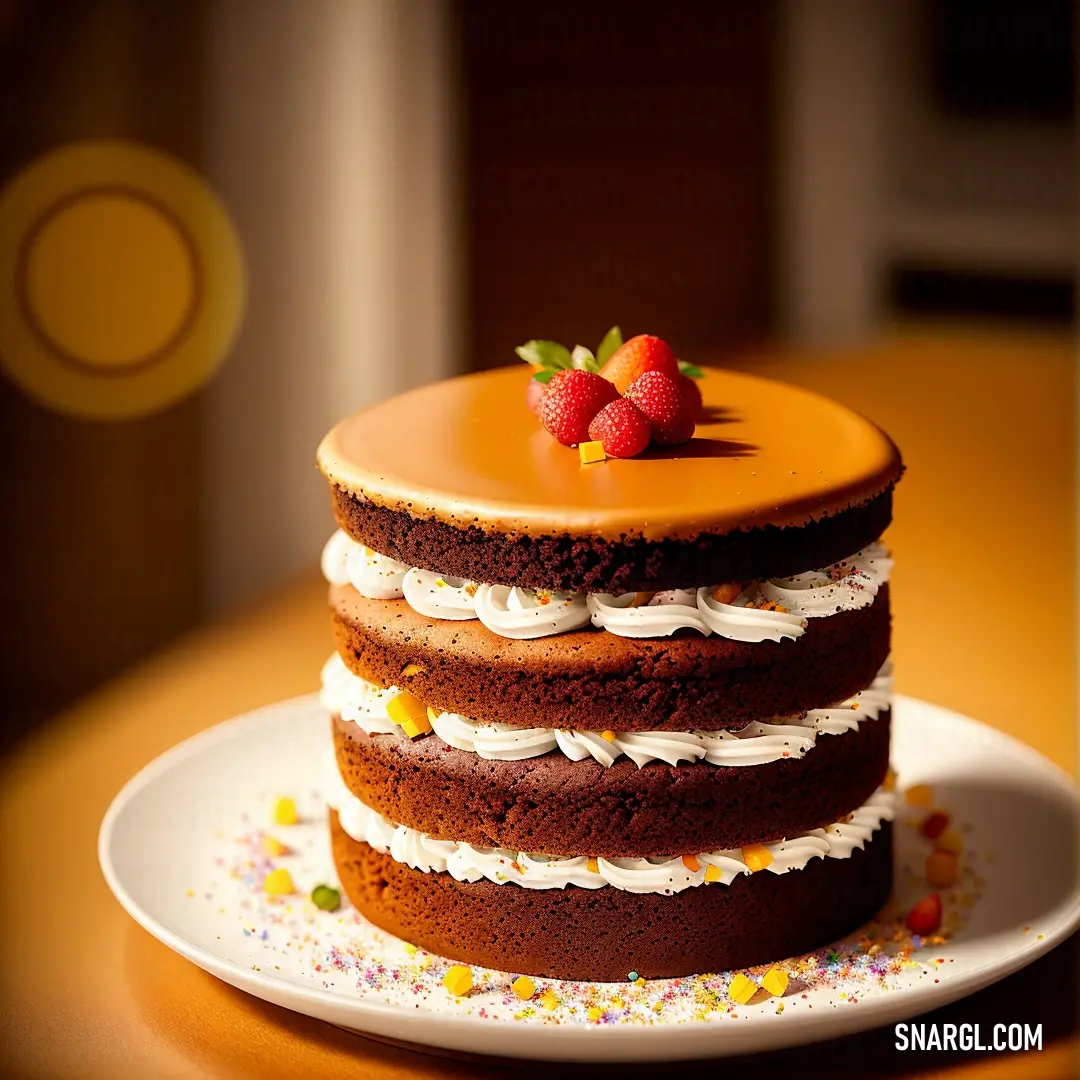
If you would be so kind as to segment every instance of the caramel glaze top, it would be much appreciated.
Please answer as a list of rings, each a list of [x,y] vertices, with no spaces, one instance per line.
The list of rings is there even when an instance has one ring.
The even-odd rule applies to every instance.
[[[863,416],[808,390],[738,372],[708,369],[700,383],[707,413],[690,442],[676,447],[651,449],[636,458],[581,465],[577,451],[557,443],[525,405],[529,372],[522,365],[443,380],[394,397],[339,422],[322,441],[317,454],[319,467],[332,484],[387,508],[461,527],[476,525],[487,531],[607,538],[681,539],[766,525],[796,526],[865,502],[893,485],[903,470],[899,454],[889,437]]]

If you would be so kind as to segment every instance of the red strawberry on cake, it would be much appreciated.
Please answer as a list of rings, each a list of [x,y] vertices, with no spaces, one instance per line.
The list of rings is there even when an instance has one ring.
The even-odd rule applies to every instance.
[[[688,441],[693,435],[695,427],[694,419],[674,379],[656,369],[641,374],[626,390],[625,395],[650,421],[653,439],[660,445],[673,445]]]
[[[589,439],[589,425],[600,410],[618,397],[618,392],[612,384],[598,375],[582,370],[572,369],[557,374],[550,380],[540,404],[540,419],[546,429],[563,445],[571,446]]]
[[[670,346],[660,338],[649,335],[637,335],[617,349],[600,369],[600,374],[614,384],[620,394],[625,394],[630,385],[641,375],[649,371],[661,372],[674,380],[680,375],[678,361]]]

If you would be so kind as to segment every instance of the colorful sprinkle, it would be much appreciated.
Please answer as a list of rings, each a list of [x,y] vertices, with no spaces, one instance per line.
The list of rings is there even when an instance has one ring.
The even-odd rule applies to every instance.
[[[320,910],[330,912],[338,910],[341,902],[341,895],[338,889],[321,883],[313,889],[310,898],[314,906]]]
[[[932,789],[929,785],[921,784],[907,788],[904,794],[907,806],[931,808],[934,802]]]
[[[756,994],[758,987],[754,981],[741,973],[732,976],[728,989],[728,996],[730,1000],[738,1004],[745,1004]]]
[[[290,872],[284,868],[278,868],[268,872],[263,881],[263,891],[269,896],[278,896],[291,894],[295,891],[293,881]]]
[[[754,844],[742,847],[742,854],[743,860],[752,872],[758,872],[768,868],[773,861],[770,853],[762,844]]]
[[[462,965],[453,965],[446,971],[441,984],[452,994],[459,997],[468,993],[473,987],[472,971],[469,967]]]
[[[280,796],[274,801],[271,818],[275,824],[285,826],[294,825],[299,821],[295,801],[289,796]]]
[[[581,464],[590,464],[604,461],[606,457],[602,441],[586,441],[579,444],[579,458]]]
[[[935,849],[959,856],[963,851],[964,845],[963,837],[959,830],[954,827],[950,827],[943,830],[934,842]]]
[[[533,996],[535,992],[535,986],[532,979],[527,976],[523,975],[515,979],[511,985],[511,989],[516,996],[522,1000],[530,1000]]]

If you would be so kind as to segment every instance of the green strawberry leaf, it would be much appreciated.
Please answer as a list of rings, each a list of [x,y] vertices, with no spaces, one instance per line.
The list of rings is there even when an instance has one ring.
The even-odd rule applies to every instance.
[[[598,373],[600,365],[592,351],[585,347],[580,345],[576,345],[571,354],[573,367],[593,373]]]
[[[570,351],[564,346],[555,342],[535,339],[515,348],[516,354],[527,363],[551,370],[563,370],[571,368],[572,364]]]
[[[542,384],[546,384],[558,373],[557,370],[549,368],[545,368],[532,374],[532,379]]]
[[[681,374],[692,379],[703,379],[704,373],[700,368],[685,361],[679,361],[678,366]]]
[[[623,343],[623,339],[620,327],[615,325],[606,333],[597,350],[596,357],[598,365],[602,366],[607,360]]]

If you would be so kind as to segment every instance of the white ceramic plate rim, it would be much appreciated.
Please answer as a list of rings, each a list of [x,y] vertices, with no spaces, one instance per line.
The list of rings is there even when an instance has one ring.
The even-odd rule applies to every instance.
[[[172,950],[235,987],[295,1011],[308,1012],[298,1005],[321,1006],[309,1014],[350,1012],[349,1028],[425,1046],[476,1053],[488,1045],[494,1055],[553,1060],[611,1059],[674,1060],[731,1054],[757,1042],[761,1032],[697,1021],[639,1027],[564,1025],[531,1028],[527,1037],[519,1025],[466,1016],[452,1016],[425,1011],[419,1014],[391,1004],[354,999],[320,988],[306,988],[251,969],[188,942],[136,903],[117,875],[111,855],[114,824],[132,798],[180,762],[257,725],[264,713],[292,706],[311,707],[314,694],[267,706],[228,720],[184,740],[144,767],[120,790],[104,816],[99,833],[98,857],[106,883],[123,907],[137,923]],[[833,1038],[928,1012],[976,991],[1030,964],[1069,937],[1080,924],[1080,885],[1064,901],[1044,915],[1048,929],[1043,939],[935,984],[901,987],[882,997],[864,998],[856,1012],[831,1016],[828,1024],[807,1012],[769,1030],[769,1045],[775,1049]],[[1077,806],[1077,788],[1066,772],[1032,748],[1010,736],[964,715],[901,694],[893,699],[902,708],[933,711],[946,722],[964,727],[969,737],[998,745],[1013,761],[1022,762]],[[515,1046],[543,1044],[541,1053],[515,1053]],[[493,1038],[496,1027],[514,1031],[514,1039]]]

